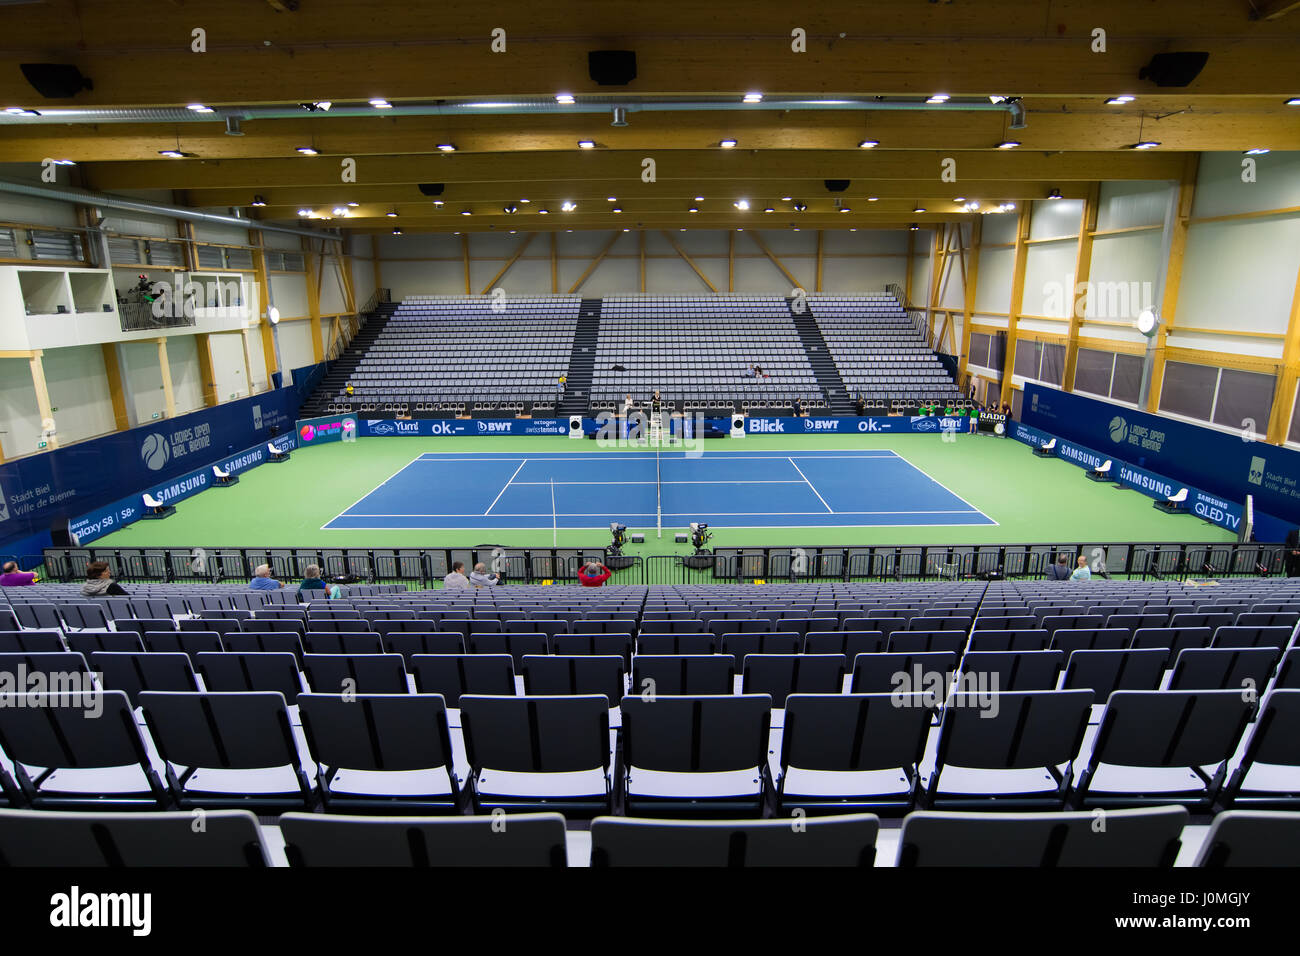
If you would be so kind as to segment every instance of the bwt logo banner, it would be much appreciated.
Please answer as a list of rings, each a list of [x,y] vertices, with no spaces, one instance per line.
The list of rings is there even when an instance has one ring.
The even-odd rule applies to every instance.
[[[814,432],[838,432],[840,424],[839,419],[822,419],[806,418],[804,421],[804,427],[805,431]]]
[[[492,434],[511,433],[513,430],[513,422],[507,421],[481,421],[477,422],[477,430],[482,434]]]
[[[748,419],[748,431],[752,433],[785,433],[784,423],[778,419]]]

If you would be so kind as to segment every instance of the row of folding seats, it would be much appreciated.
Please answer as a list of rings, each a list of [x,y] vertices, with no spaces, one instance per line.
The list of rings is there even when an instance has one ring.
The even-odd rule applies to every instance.
[[[276,826],[283,843],[283,864],[253,814],[239,809],[207,813],[203,833],[195,834],[192,814],[173,812],[133,813],[49,813],[27,810],[0,810],[0,857],[8,866],[119,867],[194,866],[253,867],[430,867],[487,866],[554,867],[582,865],[582,854],[569,848],[564,815],[545,812],[513,815],[505,828],[496,817],[377,817],[286,813]],[[1061,812],[1011,814],[916,811],[903,818],[894,866],[1170,867],[1190,842],[1187,811],[1179,806],[1110,812],[1105,829],[1097,830],[1093,813]],[[866,867],[876,865],[880,820],[874,814],[843,814],[806,819],[797,829],[784,820],[675,821],[601,816],[591,821],[589,862],[592,867]],[[1227,811],[1216,816],[1188,865],[1210,868],[1292,865],[1300,852],[1300,812]]]
[[[52,702],[0,709],[0,746],[15,770],[0,781],[11,802],[39,809],[134,808],[305,810],[457,813],[549,809],[588,815],[609,813],[618,803],[629,816],[820,811],[943,809],[1115,809],[1176,804],[1200,812],[1237,807],[1296,807],[1300,690],[1269,693],[1253,726],[1254,706],[1237,691],[1113,692],[1091,741],[1085,742],[1095,695],[1089,690],[952,694],[945,702],[942,721],[934,732],[937,705],[922,692],[788,696],[778,747],[772,742],[772,698],[767,695],[707,696],[462,696],[457,700],[467,776],[459,775],[445,701],[441,695],[299,694],[300,735],[294,731],[284,695],[273,692],[140,692],[138,724],[126,695],[117,691],[65,693]],[[392,771],[422,771],[419,785],[395,786]],[[92,771],[137,767],[135,779]],[[622,729],[611,731],[610,704],[618,705]],[[921,773],[929,745],[933,769]],[[984,771],[982,782],[973,785],[971,771]],[[621,766],[613,759],[621,740]]]

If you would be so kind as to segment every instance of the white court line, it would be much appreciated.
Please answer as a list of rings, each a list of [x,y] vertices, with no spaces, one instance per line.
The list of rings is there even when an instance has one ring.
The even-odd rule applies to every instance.
[[[606,463],[620,461],[654,461],[654,456],[631,455],[612,452],[603,456],[570,456],[565,453],[552,453],[545,455],[532,452],[530,456],[538,460],[569,461],[597,461]],[[703,458],[688,459],[683,451],[680,458],[673,457],[675,453],[669,452],[668,460],[778,461],[787,456],[779,454],[764,456],[747,456],[726,452],[706,452]],[[517,455],[506,453],[485,453],[472,457],[446,458],[430,457],[430,453],[426,453],[410,463],[475,462],[488,462],[496,460],[516,460]],[[863,454],[829,455],[801,454],[801,458],[833,460],[839,459],[854,460],[884,460],[903,457],[894,453],[884,454]]]
[[[993,519],[979,508],[975,506],[965,499],[958,495],[942,483],[938,481],[921,468],[904,457],[900,455],[898,457],[926,478],[943,489],[955,498],[965,504],[974,512],[982,515],[987,518],[995,526],[1000,526],[1000,523]]]
[[[418,455],[413,460],[404,465],[378,485],[374,486],[359,498],[328,522],[326,522],[327,525],[338,518],[343,517],[350,509],[355,507],[380,488],[385,485],[408,467],[420,460],[422,456]]]
[[[528,459],[524,458],[518,467],[482,516],[489,516],[490,512],[504,494],[509,487],[514,478],[522,469],[527,464]]]
[[[970,515],[982,513],[965,510],[904,510],[900,511],[830,511],[831,515],[939,515],[943,514]],[[483,514],[440,514],[362,514],[346,516],[352,518],[483,518]],[[713,512],[701,512],[712,517],[733,517],[787,515],[796,516],[825,516],[828,512],[776,512],[765,511],[735,513]],[[490,517],[515,518],[549,517],[551,512],[538,513],[502,513]],[[598,513],[559,513],[557,517],[603,517]],[[624,516],[653,517],[656,513],[618,512]],[[668,516],[685,517],[696,512],[684,513],[664,513]]]
[[[786,458],[799,474],[803,480],[814,493],[826,508],[828,513],[834,514],[834,511],[807,478],[802,471],[794,461],[791,456]]]
[[[673,485],[719,484],[734,485],[763,484],[801,484],[803,481],[791,480],[685,480],[681,481],[650,482],[646,481],[610,481],[601,483],[606,486],[645,485],[654,485],[658,484]],[[554,485],[590,485],[591,481],[554,481]],[[514,482],[520,486],[532,485],[541,486],[549,486],[552,482]]]

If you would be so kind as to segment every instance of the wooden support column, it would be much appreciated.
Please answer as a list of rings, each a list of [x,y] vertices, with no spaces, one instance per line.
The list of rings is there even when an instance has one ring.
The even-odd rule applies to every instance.
[[[693,261],[680,247],[672,236],[667,231],[662,231],[661,233],[669,244],[681,259],[687,263],[711,292],[716,293],[719,291]]]
[[[261,230],[250,230],[250,238],[254,245],[253,255],[255,279],[258,285],[258,315],[250,317],[250,324],[258,329],[262,340],[263,358],[268,389],[272,387],[274,373],[279,370],[274,342],[274,331],[268,317],[268,313],[271,306],[270,291],[270,281],[266,265],[264,235]],[[248,379],[250,392],[252,395],[252,379],[251,374]],[[249,354],[247,340],[245,346],[247,361]]]
[[[1300,270],[1298,270],[1283,352],[1283,365],[1278,374],[1266,439],[1273,444],[1284,444],[1289,432],[1297,385],[1300,381]]]
[[[321,253],[316,253],[313,248],[315,241],[304,237],[302,244],[305,251],[308,310],[314,363],[320,363],[324,358],[324,348],[320,324],[320,315],[319,304],[324,262],[323,241]]]
[[[202,333],[195,336],[201,381],[206,406],[211,407],[220,404],[221,399],[217,391],[211,348],[210,334]]]
[[[1070,308],[1063,383],[1064,390],[1073,392],[1075,383],[1079,344],[1078,340],[1081,321],[1088,304],[1087,291],[1089,287],[1093,245],[1093,235],[1096,229],[1098,214],[1100,183],[1094,182],[1090,186],[1084,202],[1077,246],[1073,288],[1068,297]]]
[[[43,350],[38,349],[31,352],[29,360],[30,371],[37,401],[38,413],[42,423],[42,431],[44,431],[45,423],[54,419],[42,362]],[[47,442],[50,449],[59,448],[57,434],[41,439]]]
[[[971,241],[971,258],[966,273],[964,288],[963,317],[959,362],[959,379],[964,379],[967,373],[971,331],[977,293],[980,244],[982,240],[982,216],[976,216],[972,222]]]
[[[776,256],[771,251],[756,230],[748,233],[755,243],[764,254],[782,273],[790,283],[793,288],[804,288],[803,284],[797,280]]]
[[[130,424],[117,348],[115,343],[106,342],[101,344],[101,353],[113,409],[115,430],[122,431],[130,428]]]
[[[465,294],[471,296],[471,277],[470,260],[469,239],[468,234],[462,233],[461,238]]]
[[[728,230],[728,292],[732,294],[735,290],[734,281],[735,253],[735,237],[736,233]]]
[[[1146,401],[1146,411],[1155,413],[1158,409],[1166,360],[1168,331],[1174,326],[1181,282],[1188,230],[1195,193],[1196,180],[1199,168],[1199,153],[1189,153],[1185,160],[1177,198],[1177,205],[1173,221],[1168,264],[1166,270],[1159,316],[1160,322],[1157,328]]]
[[[1025,272],[1032,211],[1032,203],[1027,201],[1019,205],[1016,236],[1014,247],[1014,258],[1006,344],[1006,351],[1002,381],[1002,401],[1010,402],[1012,391],[1012,377],[1014,372],[1018,322],[1023,305]]]
[[[915,232],[908,230],[908,236],[906,258],[906,270],[904,290],[904,296],[905,302],[901,304],[906,308],[911,303],[912,297],[912,289],[913,281],[912,277],[915,243]]]
[[[819,293],[822,291],[823,273],[824,230],[818,229],[816,236],[816,270],[814,291]]]
[[[606,256],[621,234],[619,231],[615,231],[597,255],[569,290],[569,295],[577,292]]]
[[[931,246],[931,263],[925,321],[929,331],[930,343],[934,348],[937,319],[936,310],[938,306],[939,286],[943,271],[947,243],[946,224],[938,223],[935,229]]]
[[[519,259],[537,234],[531,233],[526,235],[512,256],[484,287],[480,294],[487,295],[491,292],[496,283],[500,281],[508,271]]]
[[[169,419],[175,417],[176,412],[173,387],[168,356],[167,341],[165,337],[156,338],[159,365],[164,396],[165,416]]]

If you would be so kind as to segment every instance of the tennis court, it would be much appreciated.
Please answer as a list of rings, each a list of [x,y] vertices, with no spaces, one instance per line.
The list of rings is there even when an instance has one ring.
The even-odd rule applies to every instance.
[[[323,530],[393,530],[603,528],[616,519],[636,528],[681,527],[689,521],[702,521],[718,527],[909,527],[993,525],[997,522],[889,449],[714,452],[693,456],[686,452],[648,450],[614,454],[585,451],[566,453],[424,453],[409,463],[323,526]]]

